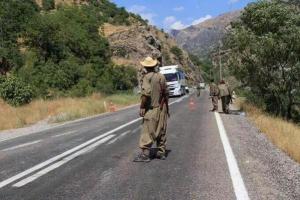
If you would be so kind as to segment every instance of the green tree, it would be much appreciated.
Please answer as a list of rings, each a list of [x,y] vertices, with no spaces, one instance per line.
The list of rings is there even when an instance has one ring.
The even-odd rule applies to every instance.
[[[300,16],[298,8],[278,1],[261,1],[253,3],[246,7],[239,22],[235,23],[227,39],[226,46],[230,53],[229,58],[230,65],[233,73],[249,90],[253,97],[264,105],[266,110],[275,114],[290,119],[295,117],[294,112],[299,104],[300,72]]]
[[[26,85],[31,85],[32,97],[80,96],[84,96],[97,91],[110,93],[120,90],[128,90],[133,88],[136,84],[136,77],[134,69],[127,67],[112,67],[111,56],[111,52],[108,41],[99,32],[99,27],[104,23],[110,23],[120,25],[129,25],[132,20],[144,21],[137,16],[128,12],[123,8],[119,8],[114,4],[107,0],[100,1],[96,0],[90,0],[88,5],[74,6],[59,6],[55,11],[47,12],[55,7],[55,0],[43,0],[42,5],[44,12],[38,12],[40,11],[34,0],[26,0],[22,1],[14,0],[8,1],[0,0],[0,22],[1,26],[0,37],[0,74],[5,74],[14,67],[11,73],[19,81],[15,81],[17,86],[21,80]],[[0,82],[7,82],[5,76]],[[19,52],[22,45],[22,53]]]
[[[133,67],[123,66],[114,66],[104,71],[104,72],[103,76],[101,76],[97,83],[97,89],[106,93],[114,93],[115,91],[128,90],[132,90],[138,84],[137,81],[137,76],[136,71]]]
[[[6,78],[2,77],[0,83],[0,97],[8,103],[14,106],[19,106],[28,103],[32,100],[33,95],[31,87],[24,82],[20,79],[14,76],[10,76]]]
[[[42,5],[43,9],[47,11],[51,10],[55,8],[55,0],[42,0]]]
[[[173,53],[180,61],[182,58],[183,54],[182,50],[178,47],[177,46],[173,46],[170,50],[172,54]]]
[[[22,34],[26,27],[28,22],[34,16],[38,15],[38,7],[34,1],[32,0],[19,1],[13,0],[8,1],[4,0],[0,0],[0,22],[1,26],[0,37],[0,74],[5,74],[14,67],[18,67],[22,65],[22,58],[19,51],[18,39]]]
[[[97,19],[96,15],[86,9],[78,7],[62,7],[53,13],[43,13],[40,17],[33,19],[27,28],[26,41],[27,46],[30,47],[31,51],[36,52],[37,60],[33,63],[31,67],[25,67],[17,72],[21,76],[32,85],[36,86],[35,91],[37,96],[47,96],[49,91],[65,91],[70,90],[75,87],[78,83],[88,83],[91,87],[95,87],[98,79],[103,74],[103,70],[109,68],[110,58],[110,53],[108,41],[98,34],[98,30],[100,23]],[[82,78],[86,81],[81,81]]]
[[[190,54],[189,56],[191,60],[198,68],[199,69],[202,76],[206,82],[209,82],[212,78],[216,79],[218,77],[215,77],[218,73],[217,69],[214,68],[213,65],[210,60],[202,58],[199,56],[195,56],[197,55]]]
[[[65,8],[61,8],[54,13],[46,13],[35,19],[33,19],[27,29],[27,45],[39,52],[40,58],[47,62],[50,59],[55,62],[59,62],[64,59],[72,55],[81,59],[82,62],[96,62],[103,59],[107,62],[109,59],[109,49],[107,40],[99,35],[98,30],[100,24],[92,13],[87,11],[87,10],[76,7],[67,7]]]

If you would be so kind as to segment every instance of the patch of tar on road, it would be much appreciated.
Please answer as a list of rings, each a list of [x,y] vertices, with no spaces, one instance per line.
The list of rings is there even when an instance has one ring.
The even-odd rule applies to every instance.
[[[118,160],[122,158],[123,157],[119,154],[116,154],[111,157]]]
[[[102,173],[100,177],[100,184],[104,184],[110,180],[112,176],[113,172],[112,168],[111,168],[107,170]]]

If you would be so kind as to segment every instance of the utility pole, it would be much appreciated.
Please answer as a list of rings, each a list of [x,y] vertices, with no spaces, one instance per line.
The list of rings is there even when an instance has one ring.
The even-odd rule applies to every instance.
[[[221,52],[221,46],[222,44],[220,40],[219,41],[219,53],[218,51],[219,57],[219,61],[220,75],[219,74],[220,78],[220,82],[223,78],[222,75],[222,67]]]

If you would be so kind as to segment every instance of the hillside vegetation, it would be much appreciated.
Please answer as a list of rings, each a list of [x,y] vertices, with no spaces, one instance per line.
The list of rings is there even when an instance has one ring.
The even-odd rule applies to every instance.
[[[149,55],[158,58],[162,64],[177,64],[185,70],[188,78],[192,81],[200,80],[202,75],[194,73],[196,69],[186,52],[178,48],[176,42],[165,33],[150,25],[138,15],[129,13],[123,8],[119,8],[108,0],[41,0],[8,1],[0,0],[0,23],[4,25],[0,35],[1,40],[0,47],[0,71],[2,75],[0,79],[0,97],[10,104],[16,106],[25,104],[36,98],[78,97],[89,95],[95,92],[99,92],[107,94],[112,94],[118,91],[131,90],[138,85],[138,78],[137,73],[140,69],[139,61]],[[176,48],[180,51],[170,51]]]
[[[253,3],[246,7],[241,17],[239,22],[233,24],[233,28],[228,36],[226,43],[226,50],[229,52],[227,56],[230,70],[241,82],[249,101],[255,103],[270,113],[284,118],[289,120],[292,119],[298,122],[300,121],[300,26],[300,7],[279,1],[260,1],[257,3]]]
[[[132,19],[145,23],[140,17],[126,12],[124,8],[118,8],[107,0],[99,1],[94,0],[80,6],[65,6],[54,1],[48,0],[43,1],[40,8],[34,0],[15,1],[17,0],[9,1],[0,0],[0,22],[3,26],[0,36],[1,40],[0,52],[1,56],[0,61],[0,71],[2,75],[0,83],[0,95],[4,100],[13,105],[21,105],[29,102],[35,97],[50,98],[61,96],[83,96],[91,94],[94,92],[113,93],[119,90],[128,90],[137,85],[136,73],[135,69],[129,66],[117,66],[111,60],[111,55],[110,46],[108,40],[99,34],[99,28],[102,24],[107,22],[117,25],[130,25]]]

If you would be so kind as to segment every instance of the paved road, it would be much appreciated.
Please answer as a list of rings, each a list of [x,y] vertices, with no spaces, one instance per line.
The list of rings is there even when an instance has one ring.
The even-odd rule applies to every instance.
[[[300,172],[299,165],[278,150],[242,116],[236,115],[226,115],[209,112],[210,106],[207,91],[200,98],[190,97],[173,99],[168,129],[168,147],[169,153],[166,161],[153,160],[149,163],[133,163],[132,159],[138,152],[137,146],[141,124],[141,120],[137,117],[137,107],[132,108],[69,124],[26,136],[0,142],[0,200],[8,199],[15,200],[80,199],[84,200],[115,199],[143,200],[154,199],[170,200],[197,199],[219,200],[236,199],[300,199]],[[191,98],[195,99],[192,105]]]

